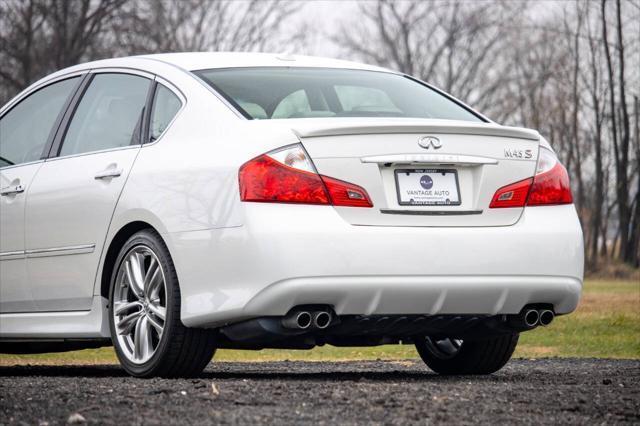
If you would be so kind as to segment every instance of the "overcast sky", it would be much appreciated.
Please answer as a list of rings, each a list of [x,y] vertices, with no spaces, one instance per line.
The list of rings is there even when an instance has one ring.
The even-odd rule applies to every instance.
[[[307,1],[303,1],[303,5],[300,11],[292,20],[297,28],[304,24],[312,34],[307,52],[294,52],[297,53],[312,54],[314,55],[335,57],[340,55],[340,49],[328,39],[328,36],[337,33],[342,22],[346,22],[357,19],[358,1],[334,0],[311,0]]]
[[[310,33],[309,42],[303,51],[297,50],[289,53],[307,54],[320,56],[337,57],[344,55],[338,46],[329,39],[330,36],[338,33],[341,25],[351,22],[358,22],[359,16],[358,5],[364,3],[375,3],[375,1],[369,0],[292,0],[296,3],[302,3],[301,10],[290,20],[292,33],[304,25]],[[560,6],[568,0],[537,0],[530,4],[531,17],[535,19],[543,17],[548,14],[560,12]],[[471,2],[481,1],[483,0],[463,0]]]

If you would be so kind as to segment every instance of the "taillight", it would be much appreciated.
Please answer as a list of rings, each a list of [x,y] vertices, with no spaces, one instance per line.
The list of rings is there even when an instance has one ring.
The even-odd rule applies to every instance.
[[[554,153],[549,150],[541,147],[540,151],[536,173],[529,195],[527,202],[528,206],[547,205],[571,204],[573,201],[568,173],[564,166],[558,160]]]
[[[336,179],[318,174],[302,146],[297,144],[272,151],[251,160],[240,167],[239,175],[240,195],[242,201],[259,202],[292,203],[329,205],[357,207],[373,207],[366,190],[362,187]]]
[[[490,204],[490,208],[501,208],[548,205],[571,204],[573,200],[571,192],[568,174],[565,168],[558,160],[554,153],[541,146],[535,176],[506,186],[497,190]]]

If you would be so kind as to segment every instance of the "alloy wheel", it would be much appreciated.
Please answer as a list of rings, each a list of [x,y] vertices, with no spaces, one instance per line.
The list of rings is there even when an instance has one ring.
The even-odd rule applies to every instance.
[[[134,247],[125,255],[117,273],[113,297],[113,315],[119,347],[128,360],[136,364],[142,364],[146,362],[153,356],[157,349],[164,331],[166,318],[167,295],[165,276],[157,256],[150,248],[144,245],[139,245]]]

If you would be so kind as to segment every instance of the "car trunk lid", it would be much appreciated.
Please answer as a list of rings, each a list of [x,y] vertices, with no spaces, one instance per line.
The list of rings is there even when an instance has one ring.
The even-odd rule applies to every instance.
[[[374,204],[373,208],[335,207],[339,214],[348,222],[354,225],[387,226],[506,226],[516,224],[522,212],[522,208],[488,209],[497,188],[534,176],[540,136],[535,131],[492,124],[438,120],[388,119],[334,119],[290,120],[292,129],[297,135],[312,159],[319,173],[359,185],[367,190]]]

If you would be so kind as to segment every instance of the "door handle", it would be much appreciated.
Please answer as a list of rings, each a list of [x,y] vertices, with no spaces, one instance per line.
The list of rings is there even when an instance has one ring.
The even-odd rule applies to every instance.
[[[20,193],[24,192],[25,188],[25,187],[19,184],[17,185],[9,186],[1,189],[0,192],[0,196],[6,196]]]
[[[97,179],[102,179],[115,178],[121,176],[123,169],[109,168],[107,169],[102,171],[95,174],[94,178]]]

